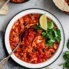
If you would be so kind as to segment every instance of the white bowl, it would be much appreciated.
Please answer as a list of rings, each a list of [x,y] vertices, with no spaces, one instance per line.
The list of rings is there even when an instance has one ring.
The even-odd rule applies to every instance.
[[[23,16],[25,16],[27,14],[32,13],[36,13],[45,14],[51,19],[52,19],[60,30],[61,32],[61,41],[59,45],[59,47],[57,51],[53,56],[52,58],[51,58],[47,61],[42,63],[34,64],[28,63],[23,61],[19,59],[13,54],[11,56],[12,59],[19,64],[25,67],[32,68],[41,68],[47,66],[51,64],[58,58],[62,51],[64,46],[65,39],[64,32],[62,26],[59,21],[54,15],[47,11],[42,9],[37,9],[39,8],[35,9],[31,8],[29,9],[27,9],[20,12],[13,17],[9,23],[6,30],[5,35],[5,42],[6,48],[9,54],[12,52],[11,47],[10,49],[9,37],[10,31],[15,21]]]

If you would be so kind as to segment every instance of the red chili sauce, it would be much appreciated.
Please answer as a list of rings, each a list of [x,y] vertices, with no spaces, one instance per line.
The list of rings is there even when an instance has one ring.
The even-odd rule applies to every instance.
[[[51,47],[46,46],[45,41],[45,39],[41,36],[42,30],[34,30],[34,26],[39,22],[39,17],[40,19],[41,14],[28,14],[24,16],[17,20],[14,24],[10,32],[9,39],[10,45],[12,50],[15,49],[15,48],[19,41],[19,36],[21,33],[25,33],[23,35],[22,41],[18,49],[14,52],[15,56],[23,61],[30,63],[34,63],[35,64],[44,62],[51,58],[55,53],[57,50],[59,46],[59,43],[53,43],[55,44]],[[48,22],[50,20],[52,20],[48,18]]]

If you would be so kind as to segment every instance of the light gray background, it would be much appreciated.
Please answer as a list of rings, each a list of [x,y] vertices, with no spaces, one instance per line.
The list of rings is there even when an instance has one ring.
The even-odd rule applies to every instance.
[[[9,21],[15,14],[24,9],[31,8],[41,8],[47,10],[56,16],[60,21],[64,29],[65,34],[65,38],[66,42],[65,42],[66,44],[68,37],[69,39],[69,15],[66,14],[62,12],[58,9],[57,8],[53,3],[52,0],[30,0],[29,2],[22,4],[16,4],[10,3],[8,4],[9,8],[9,12],[8,15],[4,16],[0,16],[0,29],[1,31],[5,31],[5,29]],[[62,53],[60,57],[58,58],[56,62],[55,62],[51,65],[50,66],[51,69],[56,69],[54,68],[58,69],[62,69],[62,67],[58,66],[60,63],[64,62],[63,58],[62,57],[63,53]],[[65,51],[67,50],[66,45],[65,46],[63,52]]]

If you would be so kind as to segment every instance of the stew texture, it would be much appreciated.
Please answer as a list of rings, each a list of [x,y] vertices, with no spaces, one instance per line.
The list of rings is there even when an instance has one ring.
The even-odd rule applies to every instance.
[[[43,37],[42,34],[45,30],[43,30],[43,29],[38,27],[37,24],[39,25],[39,19],[42,14],[28,14],[24,16],[17,20],[12,27],[11,31],[10,32],[9,39],[10,45],[12,50],[15,49],[15,48],[19,41],[19,36],[22,32],[23,34],[23,36],[22,41],[18,49],[14,52],[15,56],[21,60],[26,62],[35,64],[44,62],[51,58],[56,52],[59,46],[60,41],[58,41],[52,42],[54,43],[50,45],[52,46],[47,45],[46,42],[48,39],[47,37]],[[54,23],[54,29],[57,30],[58,29],[56,25]],[[47,18],[48,22],[53,20],[51,20],[51,19]]]

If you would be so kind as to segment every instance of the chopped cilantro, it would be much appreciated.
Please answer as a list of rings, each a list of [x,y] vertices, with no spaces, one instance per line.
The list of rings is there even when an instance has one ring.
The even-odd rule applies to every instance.
[[[69,50],[69,39],[67,43],[67,47]]]
[[[42,32],[42,37],[46,39],[45,45],[46,44],[49,46],[53,46],[54,42],[60,42],[61,38],[61,34],[59,29],[55,30],[53,27],[52,29],[48,29],[47,31]]]
[[[41,29],[40,25],[38,24],[34,26],[34,29],[39,30]]]
[[[69,69],[69,51],[65,51],[63,55],[63,57],[65,61],[64,63],[60,64],[60,66],[63,65],[63,69]],[[67,48],[69,48],[69,39],[67,43]]]
[[[60,42],[61,40],[61,34],[59,29],[57,28],[56,30],[53,26],[55,25],[53,24],[51,24],[52,26],[52,28],[48,28],[47,30],[43,30],[39,24],[38,24],[36,25],[35,25],[34,29],[36,30],[40,30],[41,29],[42,30],[42,34],[41,35],[45,40],[45,44],[50,47],[51,46],[53,46],[54,42]],[[51,23],[52,23],[52,22],[51,21]]]

